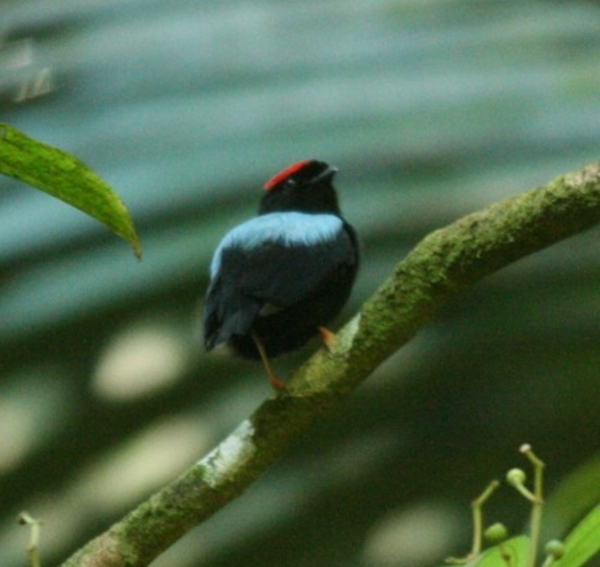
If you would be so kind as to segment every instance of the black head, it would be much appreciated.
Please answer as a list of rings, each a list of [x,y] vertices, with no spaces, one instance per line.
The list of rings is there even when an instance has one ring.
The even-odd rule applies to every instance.
[[[264,187],[266,194],[260,202],[259,215],[279,211],[295,211],[313,213],[325,213],[340,214],[335,191],[332,184],[332,178],[338,170],[323,162],[314,160],[305,160],[290,166],[269,180]]]

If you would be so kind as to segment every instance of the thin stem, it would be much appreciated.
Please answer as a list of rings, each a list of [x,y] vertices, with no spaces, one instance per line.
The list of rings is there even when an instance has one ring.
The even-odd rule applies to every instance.
[[[450,557],[445,560],[448,564],[463,564],[475,558],[481,553],[483,537],[483,506],[489,499],[493,493],[500,485],[499,481],[493,480],[486,488],[472,503],[473,527],[473,539],[471,551],[465,557],[459,558]]]
[[[534,470],[534,488],[532,504],[532,509],[530,521],[530,539],[529,550],[525,567],[534,567],[536,562],[540,541],[542,517],[544,500],[543,499],[543,475],[545,463],[538,458],[533,451],[530,445],[524,444],[520,449],[521,453],[525,454],[533,466]]]
[[[19,522],[23,525],[28,525],[30,528],[30,538],[27,547],[27,551],[30,559],[31,567],[41,567],[41,563],[39,555],[38,548],[41,530],[41,521],[32,517],[28,512],[22,512],[19,517]]]

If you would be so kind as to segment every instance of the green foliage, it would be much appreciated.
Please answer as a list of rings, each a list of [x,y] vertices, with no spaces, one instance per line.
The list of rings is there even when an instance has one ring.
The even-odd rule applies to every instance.
[[[138,258],[141,256],[141,246],[131,218],[123,203],[106,182],[77,158],[58,149],[42,143],[5,124],[0,123],[0,173],[14,178],[46,192],[81,210],[104,224],[116,234],[129,242]]]
[[[564,543],[565,545],[564,556],[553,564],[557,567],[578,567],[583,565],[593,556],[600,551],[600,505],[597,505],[568,535],[565,539]]]
[[[539,564],[543,567],[582,567],[595,555],[600,551],[600,504],[595,506],[570,532],[563,541],[554,539],[547,542],[544,547],[544,558],[542,562],[538,562],[538,553],[540,546],[539,536],[541,532],[542,510],[544,503],[543,492],[543,475],[544,463],[534,454],[529,445],[522,445],[521,452],[526,455],[534,469],[533,491],[526,487],[526,474],[520,469],[511,469],[506,476],[507,483],[515,488],[532,506],[529,530],[529,535],[520,535],[507,540],[504,525],[495,523],[486,530],[482,530],[482,509],[496,488],[497,483],[493,483],[473,502],[474,528],[474,549],[463,559],[450,558],[446,562],[454,564],[463,564],[469,567],[533,567]],[[496,544],[484,552],[480,553],[483,538]]]
[[[489,549],[478,558],[469,563],[467,567],[519,567],[525,565],[529,551],[530,543],[529,536],[521,535],[510,539]]]

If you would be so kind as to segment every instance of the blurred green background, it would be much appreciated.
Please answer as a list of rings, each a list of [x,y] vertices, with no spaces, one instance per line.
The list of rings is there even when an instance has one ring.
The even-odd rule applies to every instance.
[[[111,184],[127,204],[140,231],[145,257],[138,264],[128,246],[83,214],[9,178],[0,179],[0,557],[2,567],[26,566],[26,530],[15,523],[22,509],[44,520],[41,551],[44,565],[56,563],[200,457],[271,393],[259,364],[205,355],[199,343],[199,317],[211,252],[226,230],[255,213],[264,180],[296,160],[317,157],[338,167],[337,185],[344,213],[363,238],[363,267],[352,300],[339,323],[348,318],[422,236],[462,215],[576,169],[600,157],[600,7],[597,3],[521,0],[325,0],[300,2],[203,0],[4,0],[0,5],[0,118],[34,137],[77,155]],[[239,499],[155,561],[155,567],[304,566],[415,567],[439,564],[445,556],[466,552],[470,539],[469,502],[491,479],[524,462],[516,448],[527,441],[549,465],[547,490],[597,454],[600,444],[600,259],[597,229],[564,242],[490,277],[447,306],[415,340],[380,368],[354,396],[297,443],[289,455]],[[526,520],[527,506],[506,487],[493,500],[488,515],[518,531]],[[314,343],[299,353],[275,362],[284,377],[316,347]]]

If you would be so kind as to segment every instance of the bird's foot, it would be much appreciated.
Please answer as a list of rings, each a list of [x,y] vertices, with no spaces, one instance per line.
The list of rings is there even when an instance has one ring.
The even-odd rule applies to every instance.
[[[272,369],[271,363],[263,343],[260,338],[256,335],[252,333],[252,337],[259,353],[267,374],[267,376],[274,390],[281,392],[286,390],[286,384],[275,375]]]
[[[318,329],[323,343],[329,352],[332,350],[335,344],[337,338],[335,333],[324,327],[319,327]]]
[[[280,392],[285,391],[287,388],[285,382],[284,382],[273,374],[269,373],[268,374],[268,378],[272,386],[275,391]]]

